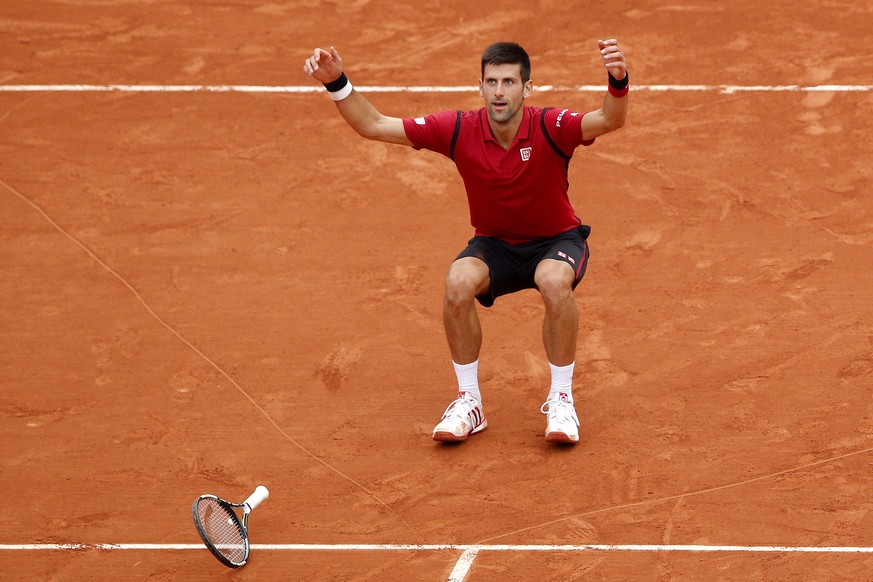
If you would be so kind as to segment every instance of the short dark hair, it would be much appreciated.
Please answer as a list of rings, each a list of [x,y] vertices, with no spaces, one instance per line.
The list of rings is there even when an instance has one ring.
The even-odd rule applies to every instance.
[[[522,82],[527,83],[530,79],[531,66],[529,57],[526,51],[518,44],[514,42],[496,42],[485,49],[482,56],[481,67],[482,77],[484,80],[484,72],[486,65],[520,64]]]

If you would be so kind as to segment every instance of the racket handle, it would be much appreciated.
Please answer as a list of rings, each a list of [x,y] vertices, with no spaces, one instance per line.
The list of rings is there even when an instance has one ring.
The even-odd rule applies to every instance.
[[[251,495],[245,500],[244,505],[247,505],[250,509],[254,509],[261,503],[269,496],[269,492],[267,488],[263,485],[259,485]]]

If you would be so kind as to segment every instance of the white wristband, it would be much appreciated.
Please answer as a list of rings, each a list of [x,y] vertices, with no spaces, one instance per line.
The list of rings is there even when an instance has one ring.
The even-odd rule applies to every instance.
[[[334,92],[328,91],[330,98],[335,101],[340,101],[345,99],[351,94],[353,87],[349,80],[342,88]]]
[[[340,101],[348,97],[351,93],[352,89],[352,85],[344,73],[341,73],[340,77],[335,80],[325,84],[325,87],[332,100],[336,101]]]

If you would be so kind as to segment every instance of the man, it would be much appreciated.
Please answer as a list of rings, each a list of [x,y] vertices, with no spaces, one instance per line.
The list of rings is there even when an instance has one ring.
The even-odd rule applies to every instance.
[[[458,382],[458,396],[446,410],[433,432],[434,441],[461,441],[487,427],[478,380],[478,364],[482,333],[474,300],[489,308],[499,296],[530,288],[539,290],[545,306],[543,340],[551,371],[551,387],[541,411],[547,415],[546,441],[572,444],[579,441],[579,421],[573,404],[572,381],[578,332],[578,311],[573,294],[587,267],[589,228],[581,223],[568,200],[568,164],[576,146],[592,144],[595,138],[623,127],[627,111],[627,75],[625,58],[615,39],[597,41],[603,63],[609,74],[607,91],[600,109],[583,114],[564,109],[528,107],[523,102],[533,92],[528,54],[518,44],[501,42],[489,46],[482,56],[479,89],[485,107],[472,112],[446,111],[425,117],[399,118],[383,115],[353,87],[343,72],[341,57],[335,49],[317,49],[304,63],[304,71],[323,83],[345,121],[364,138],[435,151],[453,159],[464,181],[475,235],[451,265],[445,280],[444,326]]]

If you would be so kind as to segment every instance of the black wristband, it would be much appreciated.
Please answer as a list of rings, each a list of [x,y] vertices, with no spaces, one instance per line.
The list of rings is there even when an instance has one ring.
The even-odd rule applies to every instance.
[[[622,80],[618,80],[609,72],[608,77],[609,86],[612,88],[620,91],[628,87],[629,81],[629,75],[627,72]]]
[[[333,93],[339,91],[345,87],[349,82],[344,72],[343,72],[338,79],[328,83],[325,83],[324,85],[328,92]]]

